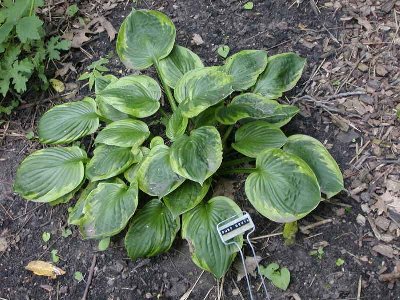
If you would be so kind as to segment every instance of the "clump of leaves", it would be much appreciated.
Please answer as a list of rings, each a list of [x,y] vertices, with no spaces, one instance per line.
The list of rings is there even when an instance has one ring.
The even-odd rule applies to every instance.
[[[20,94],[26,91],[27,87],[27,82],[34,73],[42,82],[42,88],[48,88],[48,81],[45,75],[45,64],[47,60],[56,60],[60,59],[60,51],[70,49],[70,42],[62,39],[58,36],[53,36],[45,43],[44,36],[43,21],[35,14],[35,10],[44,5],[43,0],[7,0],[0,4],[0,93],[4,98],[9,91],[14,91]],[[0,112],[8,113],[7,109],[12,109],[16,105],[8,106],[5,108],[0,105]]]
[[[321,260],[322,260],[323,257],[325,253],[324,251],[324,247],[320,246],[319,248],[318,246],[318,249],[310,251],[309,254],[312,256],[314,256]]]
[[[18,169],[13,189],[26,199],[37,202],[66,203],[81,191],[78,200],[69,210],[68,224],[77,225],[84,239],[103,240],[119,233],[130,223],[125,239],[125,246],[130,258],[150,257],[169,250],[178,232],[189,243],[193,261],[200,267],[220,278],[227,272],[238,249],[223,244],[215,228],[218,223],[242,211],[232,199],[221,196],[209,199],[209,191],[214,178],[228,174],[248,174],[245,185],[245,192],[250,202],[258,212],[272,221],[284,223],[293,222],[309,214],[321,202],[321,191],[329,198],[343,189],[343,179],[337,164],[321,143],[312,137],[299,134],[287,137],[280,128],[291,120],[299,110],[295,106],[280,104],[276,99],[295,86],[303,71],[305,60],[292,52],[270,56],[263,50],[243,50],[227,58],[223,66],[205,67],[199,57],[187,48],[175,44],[176,29],[170,19],[160,12],[148,10],[134,10],[121,25],[117,41],[117,51],[121,60],[129,69],[142,70],[154,66],[158,74],[171,110],[165,132],[153,137],[146,118],[160,110],[161,89],[156,80],[144,75],[134,75],[118,78],[112,75],[103,75],[95,78],[95,99],[87,98],[80,101],[58,105],[46,112],[39,121],[38,134],[40,141],[45,144],[65,146],[48,147],[34,152],[25,159]],[[78,148],[75,141],[95,133],[94,152],[83,143]],[[256,165],[246,168],[240,167],[241,163],[254,161]],[[243,237],[236,237],[238,245],[243,245]],[[234,155],[235,160],[223,160]]]
[[[89,88],[91,91],[93,87],[95,83],[96,78],[102,77],[103,73],[109,71],[109,69],[105,66],[103,66],[109,62],[110,61],[106,58],[100,58],[100,59],[90,64],[87,68],[88,71],[82,74],[78,79],[79,80],[88,80]]]

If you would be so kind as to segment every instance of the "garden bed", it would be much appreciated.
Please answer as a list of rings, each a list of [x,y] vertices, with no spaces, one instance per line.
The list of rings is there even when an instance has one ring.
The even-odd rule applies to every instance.
[[[345,173],[347,189],[353,192],[351,196],[344,192],[330,201],[321,203],[317,209],[298,223],[303,227],[324,220],[322,225],[299,233],[294,246],[285,246],[281,235],[257,239],[255,245],[257,254],[263,258],[261,265],[275,262],[290,269],[291,280],[288,290],[284,292],[267,283],[272,299],[358,299],[400,299],[400,283],[379,281],[379,274],[391,272],[399,259],[399,245],[396,230],[385,233],[394,237],[389,243],[377,242],[376,233],[369,227],[375,219],[360,209],[364,199],[357,199],[355,178],[360,179],[360,185],[366,183],[352,167],[359,159],[354,160],[355,142],[362,140],[368,128],[361,128],[352,119],[353,111],[332,119],[333,112],[315,103],[304,102],[302,96],[313,93],[312,99],[333,95],[326,83],[335,81],[326,74],[343,60],[353,58],[345,55],[347,22],[339,19],[348,12],[334,5],[320,5],[320,11],[308,3],[292,4],[286,1],[255,1],[253,10],[244,10],[240,1],[160,1],[140,2],[138,7],[161,10],[171,18],[177,29],[177,42],[199,54],[206,65],[222,64],[223,60],[216,52],[219,45],[228,44],[232,54],[243,49],[265,49],[271,54],[294,51],[307,59],[307,68],[296,88],[282,102],[296,101],[303,111],[284,130],[285,134],[303,133],[313,136],[326,145]],[[230,270],[222,282],[216,282],[212,275],[202,271],[192,263],[187,242],[177,239],[169,252],[150,259],[129,260],[123,246],[123,233],[113,238],[109,249],[104,252],[97,251],[97,241],[83,241],[75,227],[71,227],[72,235],[63,238],[62,231],[67,225],[67,205],[51,206],[22,200],[12,192],[12,184],[17,166],[24,157],[40,146],[37,142],[25,138],[26,133],[35,129],[37,119],[52,105],[72,99],[36,95],[29,101],[37,101],[36,105],[25,104],[9,120],[2,124],[2,143],[0,147],[0,236],[5,250],[0,251],[0,298],[9,299],[80,299],[84,293],[89,273],[94,273],[88,295],[88,299],[178,299],[195,285],[188,299],[247,299],[247,289],[244,279],[237,283],[235,267]],[[256,225],[255,238],[281,232],[283,227],[259,215],[246,199],[244,192],[245,175],[217,179],[214,194],[231,197],[243,209],[252,215]],[[115,42],[109,43],[107,33],[103,33],[82,46],[86,54],[78,49],[73,50],[66,60],[72,63],[80,74],[89,63],[112,52],[109,67],[114,75],[128,74],[115,53]],[[57,265],[67,272],[55,280],[34,276],[23,267],[33,260],[51,260],[50,252],[57,249],[60,261]],[[129,4],[115,1],[117,6],[108,11],[107,17],[117,30],[130,11]],[[76,81],[77,74],[72,73],[63,79],[75,94],[75,98],[81,98],[90,92]],[[383,168],[394,166],[391,170],[373,182],[378,187],[390,175],[396,176],[396,159],[386,155],[383,149],[382,156],[390,162]],[[356,78],[362,82],[363,74],[357,64],[343,75],[343,79]],[[358,83],[348,84],[342,79],[338,93],[353,92]],[[389,254],[370,249],[382,243],[393,250]],[[338,129],[343,125],[340,118],[349,120],[351,128],[346,131]],[[393,100],[386,104],[390,111],[398,102],[395,89]],[[42,232],[51,232],[51,240],[45,244],[42,239]],[[309,254],[320,247],[324,249],[320,258]],[[340,104],[360,96],[342,95]],[[79,270],[86,280],[79,282],[73,276]],[[390,135],[399,138],[398,128],[393,128]],[[255,290],[259,287],[259,280],[252,279]],[[393,68],[388,71],[398,75],[398,65]],[[390,50],[399,55],[399,44]],[[345,261],[340,267],[336,263],[339,258]],[[364,225],[359,215],[368,217]],[[379,110],[375,113],[385,116],[387,112]],[[90,270],[95,255],[95,267]],[[262,300],[262,288],[258,295]],[[367,188],[361,191],[374,192]],[[368,95],[374,93],[367,89]]]

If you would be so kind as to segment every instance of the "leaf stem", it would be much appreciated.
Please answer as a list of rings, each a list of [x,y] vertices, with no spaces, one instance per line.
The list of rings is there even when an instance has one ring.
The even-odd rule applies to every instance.
[[[168,115],[162,107],[160,107],[159,110],[162,116],[167,117],[168,117]]]
[[[228,139],[234,127],[234,125],[230,125],[226,130],[222,139],[222,143],[224,146],[225,149],[226,147],[225,148],[227,140]]]
[[[250,174],[257,170],[256,168],[238,168],[234,169],[226,170],[222,170],[216,173],[219,175],[237,174]]]
[[[222,168],[226,167],[233,166],[244,163],[251,162],[255,160],[255,158],[249,157],[243,157],[241,158],[232,160],[224,162],[221,165]]]
[[[29,14],[28,16],[32,16],[32,12],[33,14],[35,0],[31,0],[31,4]]]
[[[157,59],[155,59],[154,62],[155,67],[159,78],[161,82],[166,95],[172,110],[173,111],[177,110],[177,106],[171,90],[169,86],[166,83],[160,72],[159,63]]]

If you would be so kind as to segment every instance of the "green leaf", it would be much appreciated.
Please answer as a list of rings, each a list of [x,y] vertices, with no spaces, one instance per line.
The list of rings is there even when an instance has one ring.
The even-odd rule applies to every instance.
[[[65,238],[70,237],[68,236],[72,235],[72,230],[69,228],[64,228],[62,231],[62,237]]]
[[[167,207],[158,199],[153,199],[145,204],[143,208],[136,213],[133,218],[128,231],[125,237],[125,248],[127,249],[128,255],[132,260],[134,260],[140,257],[151,257],[164,252],[168,251],[171,246],[180,227],[180,219],[174,219]]]
[[[180,103],[179,108],[181,109],[182,115],[188,118],[191,118],[196,116],[209,107],[214,105],[221,101],[233,92],[232,85],[233,81],[233,77],[219,70],[219,68],[213,67],[206,67],[193,70],[187,73],[177,82],[174,93],[176,101]]]
[[[173,172],[170,161],[170,148],[165,145],[158,145],[151,149],[149,154],[144,159],[141,163],[137,175],[137,179],[141,190],[151,196],[163,197],[175,189],[184,182],[184,178]]]
[[[217,229],[217,224],[233,216],[241,213],[241,210],[234,201],[226,197],[219,196],[213,198],[206,203],[200,204],[183,215],[182,224],[182,237],[188,241],[190,250],[192,254],[192,259],[195,264],[201,268],[212,273],[217,278],[221,278],[226,273],[234,259],[235,255],[238,250],[236,246],[232,245],[225,245],[220,238]],[[239,236],[234,239],[242,248],[243,240],[243,236]]]
[[[218,108],[216,111],[216,117],[219,122],[226,125],[231,125],[242,119],[261,119],[271,124],[274,124],[275,127],[280,127],[286,124],[297,114],[299,110],[297,107],[290,105],[283,105],[274,100],[269,100],[263,96],[251,93],[246,93],[234,97],[230,104],[225,107]]]
[[[100,251],[104,251],[109,247],[110,241],[110,237],[106,237],[106,238],[100,240],[98,246],[98,250]]]
[[[193,130],[190,135],[191,136],[184,135],[180,137],[172,144],[170,154],[171,164],[173,171],[183,177],[202,184],[209,177],[217,171],[222,162],[222,143],[220,135],[217,129],[211,126],[206,126]]]
[[[246,3],[243,5],[243,7],[246,11],[247,10],[252,10],[254,6],[253,2],[250,1]]]
[[[54,249],[52,251],[51,249],[51,254],[52,262],[55,263],[59,262],[59,256],[57,255],[58,251],[59,250]]]
[[[98,145],[94,151],[94,154],[90,161],[86,167],[86,176],[92,181],[96,181],[105,179],[110,178],[122,173],[130,166],[135,162],[135,156],[132,152],[130,148],[121,147],[108,145]]]
[[[337,267],[338,266],[339,267],[343,265],[345,262],[342,258],[338,258],[335,263]]]
[[[48,148],[36,151],[24,159],[18,168],[14,185],[14,191],[21,195],[24,199],[40,202],[51,202],[67,194],[75,189],[80,184],[84,177],[84,168],[83,163],[87,158],[86,152],[76,146],[64,148]]]
[[[95,93],[98,94],[103,90],[111,83],[115,82],[119,79],[117,77],[111,74],[107,74],[96,78],[95,81]],[[82,74],[81,76],[83,76]]]
[[[198,128],[204,126],[215,126],[219,123],[216,119],[215,113],[218,108],[222,106],[223,106],[223,102],[218,104],[210,107],[201,113],[196,117],[192,119],[194,124],[194,128]]]
[[[123,230],[134,213],[138,204],[138,188],[136,183],[131,184],[128,188],[124,183],[99,183],[98,185],[87,197],[83,211],[84,216],[80,225],[80,232],[85,239],[88,238],[101,239],[112,236]]]
[[[25,136],[26,138],[30,140],[34,139],[35,135],[33,131],[31,130],[27,132]]]
[[[160,105],[159,100],[161,97],[161,90],[157,82],[153,79],[144,75],[134,75],[123,77],[111,83],[98,93],[104,102],[112,106],[116,109],[122,112],[133,116],[139,118],[147,117],[153,114],[158,110]]]
[[[0,44],[7,41],[10,35],[10,33],[13,29],[14,27],[14,23],[10,22],[6,22],[6,23],[0,25]]]
[[[160,136],[156,136],[152,138],[150,142],[150,149],[154,148],[156,146],[160,145],[164,145],[164,141],[162,137]]]
[[[129,115],[122,112],[116,109],[112,106],[106,103],[101,96],[97,96],[95,99],[98,109],[97,114],[108,121],[116,121],[125,119],[129,118]],[[108,86],[109,84],[118,80],[118,78],[110,74],[108,74],[103,76],[95,78],[95,93],[98,94]]]
[[[67,221],[69,225],[80,225],[82,220],[84,216],[83,213],[83,209],[86,203],[87,196],[96,188],[99,183],[100,182],[90,182],[86,187],[81,193],[78,200],[75,205],[75,206],[71,207],[70,206],[68,210],[69,214],[68,219]]]
[[[288,91],[294,87],[301,76],[307,59],[302,58],[294,53],[284,53],[268,57],[268,64],[264,72],[260,75],[254,88],[254,93],[258,93],[269,99],[276,99],[282,96],[283,92]]]
[[[169,119],[166,128],[166,136],[172,141],[176,140],[176,139],[184,134],[188,125],[188,118],[184,117],[182,114],[180,109],[178,108],[179,109],[175,110]]]
[[[85,180],[83,180],[74,190],[63,196],[57,199],[50,202],[49,201],[50,206],[55,206],[61,204],[67,203],[72,199],[74,198],[75,194],[79,191],[83,184],[84,184]]]
[[[96,111],[96,102],[91,98],[87,97],[80,101],[67,103],[55,106],[44,114],[39,121],[38,132],[39,139],[41,143],[50,144],[64,144],[69,143],[89,134],[95,133],[99,125],[99,120]]]
[[[230,75],[232,75],[234,79],[233,86],[234,91],[241,91],[245,90],[249,88],[255,84],[259,75],[265,70],[268,61],[267,52],[262,50],[243,50],[229,57],[226,61],[223,67],[223,71]]]
[[[66,12],[69,17],[73,17],[79,10],[78,6],[75,4],[71,5],[69,5],[66,11]]]
[[[16,27],[16,32],[18,37],[22,43],[26,43],[29,40],[37,40],[41,38],[39,32],[43,24],[43,22],[37,16],[33,15],[31,16],[27,16],[22,18],[17,22]]]
[[[204,66],[200,58],[194,53],[190,50],[184,47],[177,45],[176,44],[170,54],[159,62],[160,71],[161,75],[165,80],[168,86],[175,88],[176,84],[183,75],[188,72],[195,69],[204,67]]]
[[[43,232],[42,235],[42,240],[47,243],[50,239],[51,238],[51,234],[48,232]]]
[[[104,144],[117,146],[122,147],[130,147],[137,148],[149,137],[150,133],[148,126],[143,122],[139,120],[126,119],[113,122],[100,131],[95,140],[95,143],[100,143]]]
[[[245,192],[249,200],[259,213],[271,220],[275,222],[283,223],[292,222],[302,218],[314,209],[319,203],[321,199],[319,185],[316,177],[312,170],[303,160],[296,156],[285,152],[279,149],[270,149],[258,154],[256,161],[256,168],[254,172],[248,176],[245,185]]]
[[[174,45],[176,33],[175,27],[173,23],[167,16],[160,12],[151,10],[133,10],[125,19],[122,24],[118,33],[116,49],[121,60],[127,68],[142,70],[151,66],[156,60],[160,60],[168,56],[172,50]]]
[[[255,158],[262,152],[267,149],[274,148],[280,148],[286,143],[287,139],[283,132],[278,128],[272,126],[268,123],[264,121],[255,121],[246,124],[242,126],[236,131],[235,136],[235,143],[232,143],[232,146],[235,150],[244,155]]]
[[[74,272],[74,279],[79,282],[81,282],[84,278],[82,273],[78,271],[76,272]]]
[[[311,167],[317,178],[322,191],[329,199],[344,189],[343,177],[338,165],[323,144],[316,139],[310,136],[297,134],[290,136],[283,149],[287,152],[296,155],[306,162]]]
[[[165,204],[171,212],[174,218],[176,218],[180,215],[188,211],[198,205],[206,195],[209,189],[211,184],[211,180],[207,180],[203,185],[192,181],[186,180],[183,184],[171,193],[163,198]]]
[[[261,275],[262,275],[269,279],[273,284],[275,286],[285,291],[286,291],[289,285],[290,281],[290,272],[286,267],[282,268],[280,268],[278,264],[274,263],[272,263],[265,267],[261,265],[260,268],[259,266]]]
[[[221,57],[226,58],[228,55],[230,51],[230,47],[226,45],[222,45],[218,47],[217,52]]]
[[[69,50],[71,45],[71,41],[67,40],[60,39],[60,37],[59,36],[55,36],[50,38],[50,39],[47,43],[47,49],[46,49],[48,57],[51,60],[60,60],[60,51],[63,50]]]

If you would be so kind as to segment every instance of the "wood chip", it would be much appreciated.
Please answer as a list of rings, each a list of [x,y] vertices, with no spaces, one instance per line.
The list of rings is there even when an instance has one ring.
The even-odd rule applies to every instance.
[[[380,254],[389,258],[393,258],[393,248],[389,245],[382,244],[378,244],[373,247],[372,250]]]

